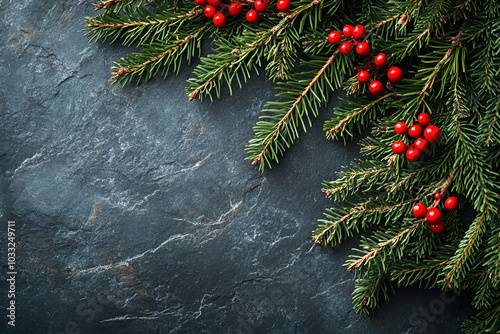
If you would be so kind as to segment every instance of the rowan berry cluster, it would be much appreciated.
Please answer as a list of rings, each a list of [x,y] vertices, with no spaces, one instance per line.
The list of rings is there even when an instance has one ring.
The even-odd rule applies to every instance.
[[[357,78],[360,83],[366,83],[370,81],[371,76],[369,71],[374,72],[373,80],[370,83],[369,90],[372,94],[377,95],[381,94],[384,90],[384,86],[377,78],[377,77],[381,71],[386,72],[389,80],[393,83],[399,83],[403,78],[403,73],[401,69],[397,67],[392,67],[388,69],[384,68],[387,64],[387,56],[383,53],[378,53],[375,57],[370,53],[371,49],[368,40],[364,41],[360,41],[365,37],[366,31],[364,25],[357,25],[353,27],[350,25],[345,25],[342,32],[336,31],[332,31],[328,36],[328,42],[332,44],[339,44],[339,52],[343,54],[349,54],[354,46],[357,53],[362,56],[365,56],[368,63],[367,65],[353,68],[356,70],[362,70],[357,74]]]
[[[219,28],[224,27],[227,21],[227,15],[237,16],[241,13],[243,8],[252,8],[245,13],[246,20],[250,23],[256,23],[259,18],[259,13],[263,13],[269,6],[269,0],[243,0],[239,1],[231,0],[230,4],[225,3],[220,0],[195,0],[197,4],[204,7],[204,13],[207,18],[212,19],[215,26]],[[277,9],[280,11],[287,11],[290,7],[290,0],[278,0],[277,5]]]
[[[413,208],[413,215],[417,218],[425,218],[430,224],[431,231],[437,234],[442,232],[445,228],[445,224],[443,220],[442,213],[439,209],[434,207],[427,209],[423,203],[417,203]],[[447,210],[452,211],[456,210],[458,207],[458,202],[457,198],[451,196],[447,198],[444,205]],[[442,194],[439,192],[434,195],[435,200],[440,201]]]
[[[418,138],[414,143],[407,147],[403,141],[396,141],[392,146],[392,151],[397,154],[402,154],[406,152],[406,156],[409,161],[416,161],[420,159],[420,153],[425,152],[428,148],[430,143],[435,143],[440,139],[441,133],[440,129],[434,125],[430,125],[431,118],[429,114],[425,113],[421,113],[418,117],[418,124],[414,124],[408,130],[406,123],[402,122],[395,123],[394,129],[397,134],[405,135],[408,131],[408,135],[413,138]],[[423,126],[425,130],[421,130]]]

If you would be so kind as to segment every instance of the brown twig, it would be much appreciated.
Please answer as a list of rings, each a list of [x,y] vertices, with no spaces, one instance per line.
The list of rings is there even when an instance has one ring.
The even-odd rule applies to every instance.
[[[94,6],[95,10],[96,10],[103,9],[101,8],[107,9],[113,6],[118,3],[122,2],[131,1],[129,0],[111,0],[107,1],[101,1],[97,4]]]
[[[388,19],[382,21],[374,25],[371,29],[376,29],[385,24],[394,20],[399,17],[400,14],[397,14],[392,17]]]

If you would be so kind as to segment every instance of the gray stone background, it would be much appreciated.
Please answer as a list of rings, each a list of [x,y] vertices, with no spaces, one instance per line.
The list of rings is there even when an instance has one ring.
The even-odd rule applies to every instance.
[[[352,309],[351,298],[355,278],[342,266],[357,239],[351,240],[336,249],[314,246],[310,235],[329,203],[320,190],[322,180],[336,178],[334,173],[359,155],[357,143],[327,142],[321,128],[324,121],[332,116],[335,97],[310,129],[274,168],[261,175],[245,158],[244,146],[253,135],[252,129],[265,102],[274,96],[273,85],[264,77],[254,77],[243,89],[212,103],[188,102],[184,89],[193,67],[185,67],[177,77],[156,78],[137,87],[108,86],[112,61],[132,51],[119,45],[89,44],[82,31],[85,16],[95,15],[91,1],[0,1],[0,108],[1,112],[0,181],[1,284],[0,329],[2,333],[428,333],[458,333],[460,322],[472,314],[469,296],[462,294],[452,302],[438,290],[401,289],[371,317],[358,316]],[[16,327],[7,326],[6,241],[7,220],[15,220],[17,233]]]

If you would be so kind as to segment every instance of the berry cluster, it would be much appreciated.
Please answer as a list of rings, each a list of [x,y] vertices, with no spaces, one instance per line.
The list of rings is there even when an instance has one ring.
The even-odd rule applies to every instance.
[[[334,44],[339,44],[340,42],[339,51],[343,54],[349,54],[354,46],[358,54],[366,57],[368,64],[364,66],[354,68],[354,70],[362,70],[357,74],[357,78],[360,83],[365,83],[369,82],[371,77],[368,70],[375,71],[374,77],[369,86],[369,91],[376,96],[383,92],[384,88],[383,84],[377,80],[377,76],[380,71],[385,71],[389,80],[393,83],[399,83],[403,78],[403,73],[401,69],[397,67],[392,67],[388,69],[384,68],[387,64],[387,58],[384,53],[380,53],[375,57],[370,53],[371,49],[367,41],[358,41],[364,38],[366,31],[363,25],[357,25],[353,27],[350,25],[345,25],[341,34],[339,31],[332,31],[328,36],[329,43]],[[342,42],[345,37],[347,40]]]
[[[413,215],[417,218],[425,218],[430,224],[431,231],[435,233],[440,233],[445,229],[445,224],[443,220],[441,211],[435,207],[427,209],[423,203],[417,203],[413,208]],[[455,211],[458,207],[458,200],[454,197],[448,197],[444,204],[446,209],[450,211]],[[434,195],[436,201],[440,200],[442,195],[439,192]]]
[[[215,26],[221,28],[225,26],[227,20],[226,18],[227,14],[234,16],[238,16],[244,7],[255,7],[246,12],[246,20],[250,23],[256,23],[259,18],[259,14],[265,11],[269,5],[269,0],[246,0],[236,1],[232,0],[230,4],[223,3],[222,0],[195,0],[197,4],[204,7],[204,13],[207,18],[212,19]],[[290,0],[278,0],[277,5],[277,9],[280,11],[287,11],[290,7]]]
[[[418,117],[418,124],[414,124],[408,129],[406,124],[403,122],[399,122],[395,124],[394,129],[397,134],[404,135],[408,131],[408,135],[413,138],[418,138],[413,144],[407,147],[403,141],[396,141],[392,146],[393,153],[402,154],[406,152],[406,156],[409,161],[416,161],[420,159],[420,153],[425,152],[428,148],[430,143],[435,143],[440,139],[441,133],[440,129],[434,125],[430,125],[430,115],[426,113],[421,113]],[[422,131],[422,127],[426,128]],[[424,137],[422,139],[422,132]]]

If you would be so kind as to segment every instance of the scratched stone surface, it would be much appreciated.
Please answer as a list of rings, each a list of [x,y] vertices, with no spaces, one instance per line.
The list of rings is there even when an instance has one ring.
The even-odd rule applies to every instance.
[[[264,76],[252,78],[244,88],[213,102],[188,102],[184,89],[193,67],[185,67],[177,77],[157,78],[136,87],[109,87],[111,62],[131,51],[119,45],[89,44],[82,32],[84,16],[95,15],[91,1],[0,1],[0,103],[1,117],[0,176],[1,258],[2,269],[0,333],[434,333],[458,333],[460,322],[472,314],[469,296],[441,295],[439,290],[402,289],[370,317],[358,316],[351,308],[354,277],[343,265],[356,239],[334,249],[314,246],[309,236],[329,203],[320,190],[322,180],[336,178],[334,173],[360,155],[356,142],[330,142],[325,140],[321,124],[331,116],[337,96],[277,166],[261,174],[245,160],[244,146],[252,136],[252,129],[265,102],[273,97],[273,85]],[[6,220],[15,220],[17,245],[16,328],[6,325]]]

